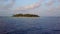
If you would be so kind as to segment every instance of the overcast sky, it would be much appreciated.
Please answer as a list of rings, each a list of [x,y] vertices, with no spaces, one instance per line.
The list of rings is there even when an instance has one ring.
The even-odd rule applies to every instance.
[[[9,16],[13,14],[22,13],[37,14],[41,16],[60,16],[60,0],[0,0],[0,16]]]

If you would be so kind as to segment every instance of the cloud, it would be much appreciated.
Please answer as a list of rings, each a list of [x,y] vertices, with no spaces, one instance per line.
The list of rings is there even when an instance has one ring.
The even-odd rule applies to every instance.
[[[54,4],[53,3],[56,1],[52,0],[48,0],[50,1],[47,0],[48,1],[47,3],[45,2],[46,0],[40,0],[34,4],[29,5],[27,6],[17,7],[15,10],[23,11],[24,10],[34,9],[39,7],[43,5],[42,4],[44,1],[46,6],[50,6]]]
[[[0,11],[5,10],[9,10],[14,4],[15,0],[8,0],[11,2],[7,3],[7,4],[5,3],[9,1],[7,0],[0,0]]]
[[[54,4],[52,3],[56,2],[53,0],[51,0],[47,2],[46,5],[50,6]]]
[[[60,4],[56,4],[55,2],[56,2],[59,3],[57,1],[53,2],[54,3],[50,5],[49,4],[50,8],[49,6],[48,9],[47,8],[44,15],[47,16],[45,15],[50,16],[60,16]],[[43,10],[43,12],[42,15],[44,12]],[[55,3],[55,6],[54,4]]]
[[[27,10],[34,9],[40,7],[41,3],[40,5],[40,1],[38,2],[37,2],[33,4],[29,5],[16,8],[15,10],[21,10],[19,11],[23,10]]]
[[[12,2],[6,5],[0,5],[0,15],[5,15],[5,14],[8,15],[8,14],[16,14],[16,13],[32,13],[32,14],[39,14],[40,16],[60,16],[60,3],[59,2],[60,0],[49,0],[49,1],[48,0],[39,0],[39,2],[36,2],[37,3],[31,4],[32,5],[22,6],[22,7],[17,7],[14,11],[10,11],[10,8],[13,7],[15,0],[11,1]],[[3,0],[4,2],[3,3],[6,2]],[[46,1],[48,1],[47,3]],[[5,10],[7,10],[6,12]],[[1,11],[2,8],[2,11]],[[2,1],[2,0],[1,0]],[[7,0],[6,0],[7,1]]]

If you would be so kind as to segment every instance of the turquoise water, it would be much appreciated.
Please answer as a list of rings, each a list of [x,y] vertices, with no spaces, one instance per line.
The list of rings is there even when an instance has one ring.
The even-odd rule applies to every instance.
[[[31,17],[27,18],[28,17],[18,17],[20,18],[14,17],[0,17],[0,34],[60,34],[60,17],[34,17],[36,18]]]

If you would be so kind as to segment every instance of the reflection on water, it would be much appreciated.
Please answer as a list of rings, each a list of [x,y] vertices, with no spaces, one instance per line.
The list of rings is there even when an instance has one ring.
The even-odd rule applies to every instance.
[[[25,17],[26,18],[22,17],[24,18],[19,17],[21,18],[11,17],[0,17],[0,34],[6,34],[4,33],[9,34],[58,34],[56,33],[60,34],[60,30],[59,32],[60,28],[59,25],[60,27],[60,17],[42,17],[36,18],[38,17],[33,18],[29,18]]]

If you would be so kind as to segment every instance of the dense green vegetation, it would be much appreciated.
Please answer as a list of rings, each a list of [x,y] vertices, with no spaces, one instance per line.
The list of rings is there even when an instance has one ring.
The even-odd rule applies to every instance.
[[[13,15],[13,17],[40,17],[38,15],[30,14],[17,14]]]

